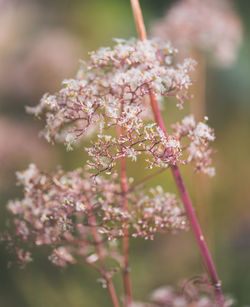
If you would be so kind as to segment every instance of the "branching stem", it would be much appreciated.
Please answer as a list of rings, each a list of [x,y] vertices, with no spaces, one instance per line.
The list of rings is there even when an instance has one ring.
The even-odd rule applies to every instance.
[[[123,231],[124,235],[123,240],[123,279],[125,294],[125,307],[129,307],[132,303],[132,290],[130,276],[129,255],[129,232],[128,225],[124,220],[123,225]],[[126,164],[125,157],[121,157],[120,160],[120,179],[122,195],[122,206],[124,211],[128,210],[127,194],[128,190],[128,184],[126,172]],[[123,127],[122,126],[120,133],[121,135],[125,135],[126,131],[127,130]],[[121,111],[122,112],[123,111],[123,107],[122,106]]]
[[[103,250],[102,245],[99,240],[98,232],[95,226],[94,226],[96,223],[94,215],[92,215],[89,217],[89,221],[92,226],[91,225],[91,230],[93,235],[93,239],[95,243],[97,252],[98,258],[100,262],[101,267],[102,275],[105,280],[107,284],[107,287],[111,297],[112,302],[114,307],[120,307],[120,306],[116,293],[112,280],[107,271],[106,265],[104,261],[104,254]]]
[[[177,187],[183,203],[184,204],[189,221],[200,251],[201,255],[212,284],[215,288],[216,300],[219,306],[223,305],[224,299],[221,287],[221,284],[219,279],[208,248],[207,246],[195,213],[189,196],[184,183],[179,169],[177,165],[172,165],[171,170]],[[134,16],[138,34],[140,40],[146,40],[147,38],[145,27],[141,10],[139,0],[130,0]],[[155,120],[158,125],[167,137],[167,132],[165,126],[161,113],[159,109],[158,103],[153,93],[151,91],[150,95],[151,105]]]

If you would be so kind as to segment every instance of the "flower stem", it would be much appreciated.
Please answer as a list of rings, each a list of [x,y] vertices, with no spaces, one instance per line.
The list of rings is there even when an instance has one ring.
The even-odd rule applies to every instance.
[[[103,249],[98,237],[98,233],[95,225],[96,223],[94,215],[92,215],[89,217],[89,221],[92,226],[91,225],[91,229],[93,236],[93,237],[96,247],[98,258],[99,259],[102,271],[102,275],[104,278],[107,284],[107,287],[111,297],[112,302],[114,307],[118,307],[120,306],[116,293],[112,280],[107,271],[107,269],[104,260],[104,254]]]
[[[132,294],[130,277],[129,256],[129,240],[128,227],[127,223],[124,222],[123,233],[124,231],[123,244],[123,254],[124,258],[123,269],[123,274],[125,293],[125,305],[126,307],[131,305],[132,301]],[[123,156],[120,160],[121,177],[122,197],[122,202],[123,210],[127,210],[128,205],[127,201],[126,196],[128,189],[127,178],[126,176],[125,159]]]
[[[177,165],[172,165],[171,170],[177,187],[183,203],[185,207],[187,215],[189,219],[190,225],[193,232],[199,248],[204,263],[208,274],[215,289],[216,300],[219,306],[223,305],[224,300],[220,282],[208,248],[205,241],[199,224],[194,211],[192,204],[181,175],[179,169]],[[140,6],[139,0],[130,0],[134,16],[139,38],[142,41],[147,39],[146,31]],[[155,120],[158,125],[167,137],[167,133],[161,113],[159,109],[158,103],[153,93],[151,91],[150,95],[151,105]]]
[[[123,263],[123,280],[125,292],[125,306],[128,307],[132,304],[132,290],[130,277],[129,256],[129,236],[128,225],[125,220],[123,223],[123,231],[124,235],[123,240],[123,258],[124,256]],[[121,157],[120,160],[120,181],[122,193],[122,206],[124,211],[127,211],[128,209],[127,195],[128,191],[128,184],[126,172],[126,164],[125,157]],[[127,130],[123,127],[122,126],[120,133],[121,136],[125,135],[126,131]],[[123,107],[122,106],[121,111],[122,112],[123,111]]]

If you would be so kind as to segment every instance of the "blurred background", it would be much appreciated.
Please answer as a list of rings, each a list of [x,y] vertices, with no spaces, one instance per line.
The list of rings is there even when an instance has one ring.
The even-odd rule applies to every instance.
[[[30,162],[35,162],[40,168],[51,170],[61,163],[66,171],[82,166],[87,158],[83,145],[73,152],[66,152],[62,145],[51,146],[37,136],[42,127],[37,120],[25,113],[25,105],[36,105],[45,92],[53,93],[59,89],[62,79],[74,77],[79,64],[79,60],[87,58],[88,51],[112,44],[112,38],[126,38],[135,37],[136,33],[130,6],[128,0],[29,0],[0,0],[0,211],[0,226],[3,231],[7,216],[6,205],[7,200],[21,197],[21,191],[15,184],[15,172],[27,167]],[[216,136],[214,162],[216,166],[216,176],[212,179],[198,177],[202,184],[200,189],[190,169],[184,167],[182,172],[195,205],[201,224],[212,252],[225,293],[232,295],[236,301],[236,306],[250,306],[250,162],[250,83],[250,2],[246,0],[237,0],[232,4],[243,25],[243,37],[234,62],[227,66],[216,64],[211,55],[203,54],[202,58],[206,63],[206,68],[202,75],[196,76],[197,84],[202,80],[206,80],[205,94],[206,110],[210,125],[215,128]],[[110,306],[107,291],[98,284],[96,273],[87,267],[74,265],[63,270],[52,265],[47,259],[46,250],[36,253],[34,262],[23,270],[15,267],[7,269],[8,254],[1,248],[0,255],[0,307],[52,307],[56,306],[85,307]],[[135,300],[146,300],[150,291],[159,286],[169,284],[176,285],[182,279],[202,274],[203,268],[197,248],[191,232],[171,236],[165,235],[159,236],[152,242],[141,240],[132,240],[131,253],[132,280]],[[149,33],[154,26],[155,21],[162,17],[177,0],[141,0],[146,25]],[[175,188],[171,175],[167,171],[151,181],[149,185],[162,185],[167,191],[175,192]],[[164,116],[166,122],[182,118],[189,110],[188,103],[182,112],[177,111],[173,103],[165,107]],[[129,176],[139,179],[138,172],[142,177],[144,167],[141,162],[128,169]],[[122,287],[121,280],[116,277],[115,282],[119,292]]]

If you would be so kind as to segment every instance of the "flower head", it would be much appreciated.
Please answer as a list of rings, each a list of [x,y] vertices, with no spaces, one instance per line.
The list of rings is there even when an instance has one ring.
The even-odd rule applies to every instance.
[[[181,107],[188,88],[192,84],[188,72],[194,68],[194,60],[186,59],[184,63],[173,67],[171,59],[176,51],[170,44],[152,40],[141,41],[133,40],[125,41],[117,40],[114,48],[101,48],[96,52],[91,52],[89,62],[83,62],[76,79],[64,80],[64,88],[54,95],[45,94],[39,105],[33,108],[28,108],[28,111],[40,117],[44,116],[46,123],[44,134],[48,141],[64,141],[69,147],[81,138],[92,125],[102,128],[100,129],[116,126],[124,126],[129,129],[133,124],[134,128],[141,128],[140,118],[145,112],[145,102],[150,91],[158,97],[175,95]]]
[[[121,205],[122,199],[121,187],[114,173],[108,180],[101,176],[95,179],[80,169],[71,172],[65,173],[60,169],[53,173],[49,174],[39,171],[35,165],[31,164],[27,170],[17,174],[19,184],[24,186],[24,198],[20,200],[10,201],[7,208],[13,216],[14,228],[14,237],[7,233],[3,237],[7,242],[10,249],[14,249],[20,261],[31,259],[30,251],[24,251],[23,247],[19,247],[18,241],[24,243],[29,247],[47,245],[52,248],[52,253],[49,259],[56,265],[64,266],[69,263],[75,263],[80,256],[85,258],[86,262],[93,260],[95,242],[93,237],[92,228],[96,228],[103,243],[109,249],[109,241],[124,237],[124,224],[129,228],[129,235],[133,237],[153,238],[157,232],[174,232],[188,228],[187,223],[181,203],[172,194],[164,193],[162,189],[152,190],[147,194],[139,188],[136,193],[130,193],[126,195],[129,206],[126,211]],[[110,251],[106,254],[113,256]]]

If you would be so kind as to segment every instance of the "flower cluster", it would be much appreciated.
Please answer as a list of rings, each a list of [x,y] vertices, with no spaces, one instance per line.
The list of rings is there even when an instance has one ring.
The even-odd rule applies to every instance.
[[[175,96],[178,101],[178,105],[181,106],[185,97],[187,97],[187,90],[191,83],[189,75],[189,71],[193,69],[195,62],[190,59],[184,60],[183,64],[179,64],[175,68],[172,64],[172,60],[175,50],[171,45],[152,40],[142,41],[132,40],[128,41],[122,40],[116,40],[116,45],[112,48],[102,48],[95,52],[90,53],[90,58],[89,62],[83,64],[77,75],[77,79],[66,80],[62,83],[66,86],[56,94],[50,96],[47,94],[43,97],[40,104],[34,108],[28,108],[28,111],[41,117],[45,116],[46,126],[44,134],[48,141],[56,140],[65,142],[70,150],[72,144],[79,140],[87,130],[90,130],[97,126],[102,132],[103,128],[116,125],[121,126],[129,123],[135,115],[126,111],[132,106],[138,116],[145,111],[144,102],[147,98],[150,91],[158,97],[167,96]]]
[[[50,141],[55,140],[64,141],[68,149],[89,131],[98,128],[97,140],[91,141],[91,146],[86,148],[91,159],[87,163],[90,169],[94,169],[95,175],[105,172],[109,174],[119,158],[127,157],[136,162],[138,155],[144,154],[149,168],[158,167],[164,168],[179,163],[186,163],[195,162],[195,171],[200,170],[210,175],[214,175],[214,169],[210,166],[211,162],[210,155],[212,151],[208,146],[210,141],[214,140],[213,131],[204,123],[200,123],[196,126],[194,121],[191,117],[183,120],[182,124],[173,125],[174,131],[173,135],[165,135],[163,131],[153,123],[145,123],[146,106],[149,91],[157,96],[165,96],[174,95],[181,104],[182,99],[191,83],[188,73],[193,67],[193,60],[185,60],[183,65],[174,68],[171,64],[171,58],[175,51],[170,45],[155,41],[147,41],[143,42],[134,40],[126,41],[116,39],[116,45],[112,48],[102,48],[95,52],[90,53],[90,62],[84,63],[78,74],[78,79],[64,81],[65,87],[56,94],[51,96],[45,95],[38,106],[29,110],[39,116],[45,116],[46,124],[45,136]],[[181,146],[180,142],[182,138],[187,136],[190,140],[189,146]],[[188,159],[183,159],[183,153],[186,149],[189,153]],[[120,133],[123,129],[126,133]]]
[[[194,48],[200,49],[212,52],[217,62],[223,65],[229,65],[235,60],[238,47],[242,39],[242,26],[238,17],[229,5],[229,1],[225,0],[215,1],[217,0],[180,0],[169,10],[163,19],[158,21],[153,27],[153,35],[165,39],[170,40],[182,50],[191,50]]]
[[[75,263],[79,256],[84,257],[86,262],[99,260],[93,249],[97,243],[93,237],[93,227],[98,233],[99,239],[108,248],[110,240],[121,238],[125,235],[123,225],[128,228],[128,235],[134,237],[152,238],[158,232],[174,232],[178,230],[187,229],[187,223],[183,208],[174,195],[164,192],[159,188],[151,190],[148,196],[138,189],[136,193],[126,194],[130,208],[124,210],[121,205],[123,196],[120,190],[120,186],[116,179],[116,173],[108,180],[100,176],[94,180],[80,169],[65,174],[60,168],[53,174],[47,174],[39,171],[33,163],[26,171],[17,173],[18,181],[24,188],[25,199],[8,202],[8,209],[14,217],[15,238],[19,238],[23,242],[31,243],[36,246],[49,245],[54,249],[50,259],[53,263],[63,266],[69,263]],[[26,262],[32,256],[21,248],[16,250],[19,261]],[[9,234],[6,235],[10,248],[14,244]]]
[[[166,168],[170,165],[194,163],[195,172],[200,171],[212,177],[215,173],[215,169],[211,165],[211,153],[214,151],[209,146],[211,142],[215,140],[214,131],[204,122],[195,123],[194,117],[191,115],[184,118],[181,123],[172,124],[173,134],[165,136],[162,130],[153,123],[152,124],[144,125],[142,120],[138,119],[136,112],[130,111],[133,115],[132,120],[129,125],[124,120],[123,124],[128,128],[125,135],[121,134],[117,136],[103,134],[99,134],[96,142],[93,142],[91,147],[85,148],[92,160],[88,162],[89,169],[95,169],[95,175],[105,172],[109,175],[117,160],[123,157],[129,158],[133,161],[136,161],[138,155],[144,154],[147,163],[149,168],[157,167]],[[136,127],[133,126],[133,122],[136,122]],[[134,110],[131,106],[128,110]],[[189,154],[185,157],[185,152]]]
[[[174,136],[177,140],[181,141],[183,138],[187,138],[189,142],[185,144],[185,150],[188,152],[187,163],[194,162],[195,166],[195,171],[201,171],[206,174],[212,177],[215,175],[215,169],[211,165],[212,161],[211,158],[211,154],[213,151],[213,149],[209,148],[209,143],[215,140],[214,130],[208,126],[205,122],[200,122],[196,124],[193,116],[189,115],[183,119],[181,123],[178,123],[172,126],[174,132]],[[208,119],[205,117],[205,121]]]

